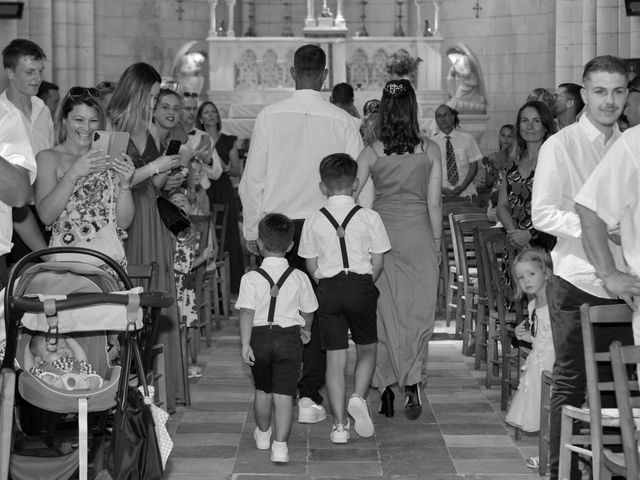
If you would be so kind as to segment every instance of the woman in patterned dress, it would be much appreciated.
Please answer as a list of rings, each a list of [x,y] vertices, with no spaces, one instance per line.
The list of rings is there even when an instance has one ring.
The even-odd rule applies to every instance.
[[[134,205],[131,193],[131,181],[134,171],[134,167],[129,157],[117,158],[108,158],[105,152],[91,149],[93,132],[105,128],[105,115],[97,92],[94,88],[73,87],[64,98],[55,118],[57,145],[50,149],[41,151],[37,156],[38,170],[35,186],[36,208],[43,223],[50,226],[52,233],[50,244],[54,246],[75,246],[81,239],[88,242],[82,246],[90,248],[92,240],[96,242],[106,240],[108,244],[117,246],[122,253],[115,258],[114,252],[103,252],[111,255],[122,267],[127,268],[121,241],[127,236],[125,230],[132,222],[134,215]],[[95,250],[102,250],[105,243],[101,243]]]

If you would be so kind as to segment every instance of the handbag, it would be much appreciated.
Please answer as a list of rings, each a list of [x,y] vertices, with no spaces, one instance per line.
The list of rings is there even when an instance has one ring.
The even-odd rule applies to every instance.
[[[97,231],[94,237],[75,241],[71,246],[63,242],[63,235],[57,235],[52,237],[50,247],[67,247],[69,246],[81,247],[101,252],[118,261],[125,258],[125,250],[117,232],[115,214],[116,205],[115,198],[115,188],[109,175],[111,197],[109,202],[108,211],[108,223]],[[57,254],[53,255],[53,261],[79,261],[95,265],[102,265],[104,262],[98,258],[92,256],[74,253],[68,254]]]
[[[163,478],[163,465],[156,432],[151,406],[145,403],[145,397],[149,397],[149,392],[143,370],[140,352],[135,338],[127,333],[125,337],[122,361],[122,369],[119,381],[118,400],[115,413],[107,464],[110,475],[116,480],[156,480]],[[136,372],[138,380],[143,388],[144,397],[136,387],[129,385],[130,370],[132,359],[136,364]]]
[[[159,215],[165,226],[175,235],[177,235],[192,225],[188,216],[183,210],[172,203],[168,199],[161,195],[158,195],[156,202]]]

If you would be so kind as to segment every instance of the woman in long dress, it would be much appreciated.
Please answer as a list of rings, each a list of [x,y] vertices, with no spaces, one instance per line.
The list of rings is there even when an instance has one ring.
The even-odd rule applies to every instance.
[[[383,89],[377,127],[377,140],[363,150],[358,159],[358,178],[362,187],[371,175],[375,191],[373,209],[380,214],[391,242],[391,251],[385,254],[385,267],[377,283],[380,293],[378,304],[378,320],[379,342],[374,384],[382,391],[381,413],[392,416],[394,394],[391,387],[396,384],[405,391],[405,415],[410,419],[417,419],[422,410],[420,396],[423,365],[434,326],[436,300],[441,253],[439,249],[442,225],[441,189],[442,171],[439,147],[433,141],[420,139],[415,93],[409,80],[390,80]]]
[[[144,63],[136,63],[127,68],[121,77],[107,109],[107,114],[114,130],[130,132],[131,137],[127,152],[136,167],[132,182],[132,190],[136,213],[128,232],[128,237],[125,247],[129,264],[143,264],[158,263],[158,288],[167,292],[172,298],[176,299],[176,287],[174,269],[175,243],[171,233],[160,219],[155,200],[167,179],[168,172],[179,164],[179,156],[161,156],[159,145],[150,130],[154,127],[151,120],[160,86],[161,77],[153,67]],[[174,410],[176,402],[184,402],[183,380],[177,307],[175,303],[170,307],[163,309],[160,321],[158,341],[164,344],[165,354],[168,411]]]

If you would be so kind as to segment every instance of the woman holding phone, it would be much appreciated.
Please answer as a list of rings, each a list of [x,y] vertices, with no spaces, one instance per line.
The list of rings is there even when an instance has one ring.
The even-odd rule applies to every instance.
[[[179,165],[179,155],[162,155],[152,119],[152,115],[160,88],[161,77],[153,67],[145,63],[136,63],[127,68],[120,78],[107,109],[107,115],[114,130],[129,133],[131,137],[127,151],[136,168],[131,184],[136,213],[128,232],[128,237],[125,247],[128,260],[133,264],[149,264],[155,261],[158,265],[158,289],[166,291],[171,297],[176,298],[175,276],[173,267],[175,240],[161,219],[157,209],[156,200],[166,182],[170,170]],[[174,411],[176,402],[184,403],[183,378],[180,353],[180,340],[177,308],[175,304],[161,312],[158,343],[164,343],[167,380],[167,411]]]
[[[96,249],[111,256],[126,269],[127,262],[121,242],[126,236],[125,230],[131,223],[134,216],[134,204],[131,192],[131,182],[134,172],[133,164],[127,155],[107,156],[108,152],[92,148],[92,139],[95,131],[105,129],[105,114],[97,90],[93,88],[73,87],[63,99],[55,117],[55,130],[57,143],[53,148],[41,151],[37,156],[38,170],[35,186],[36,208],[41,221],[52,229],[51,246],[79,246]],[[81,260],[92,260],[84,255]]]

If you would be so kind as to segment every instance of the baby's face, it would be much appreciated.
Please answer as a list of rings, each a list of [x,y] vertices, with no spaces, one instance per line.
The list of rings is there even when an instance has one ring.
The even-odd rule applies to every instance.
[[[180,194],[175,194],[170,197],[170,200],[173,204],[182,209],[186,212],[189,212],[190,208],[190,204],[188,199],[187,198],[184,194],[178,193]]]
[[[39,350],[40,350],[40,356],[42,360],[48,363],[53,363],[54,361],[66,358],[70,359],[74,359],[74,353],[64,338],[58,338],[57,345],[48,345],[45,339],[41,342]]]

